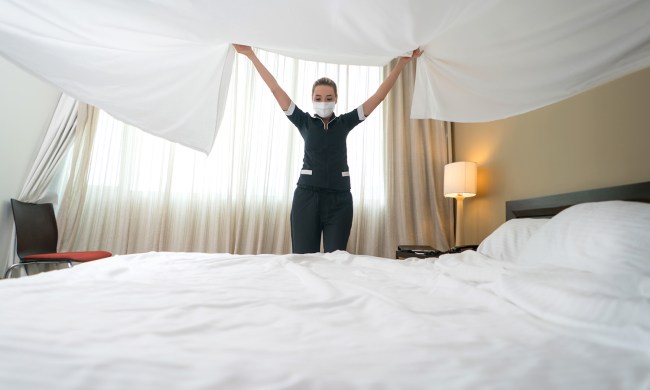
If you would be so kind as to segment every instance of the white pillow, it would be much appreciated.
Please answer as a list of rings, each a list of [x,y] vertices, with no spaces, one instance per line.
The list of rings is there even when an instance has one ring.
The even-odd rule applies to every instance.
[[[481,242],[476,251],[480,253],[495,259],[514,262],[518,258],[521,251],[530,237],[548,221],[548,219],[521,218],[519,219],[512,219],[507,221],[495,230]]]
[[[521,253],[519,261],[528,264],[538,264],[543,263],[570,268],[604,274],[623,273],[630,273],[638,275],[650,275],[650,204],[620,201],[609,201],[579,204],[566,209],[558,214],[536,232],[525,245]]]

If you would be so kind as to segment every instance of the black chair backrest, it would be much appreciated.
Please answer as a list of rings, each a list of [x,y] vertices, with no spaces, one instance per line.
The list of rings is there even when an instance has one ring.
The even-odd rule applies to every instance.
[[[21,259],[25,256],[46,253],[54,253],[57,251],[58,231],[56,219],[52,203],[38,204],[21,202],[15,199],[11,199],[12,208],[16,230],[17,246],[17,254]]]

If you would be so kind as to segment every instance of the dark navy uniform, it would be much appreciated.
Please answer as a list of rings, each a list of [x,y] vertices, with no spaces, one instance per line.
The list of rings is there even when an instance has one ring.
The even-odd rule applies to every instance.
[[[349,132],[365,119],[362,106],[341,116],[333,116],[326,126],[319,116],[312,116],[302,111],[292,102],[286,114],[289,119],[298,129],[304,141],[305,146],[304,151],[303,165],[294,195],[291,214],[292,248],[293,253],[312,253],[320,251],[321,231],[323,235],[323,245],[326,252],[346,249],[352,222],[353,203],[350,191],[350,178],[347,160],[347,149],[346,140]]]

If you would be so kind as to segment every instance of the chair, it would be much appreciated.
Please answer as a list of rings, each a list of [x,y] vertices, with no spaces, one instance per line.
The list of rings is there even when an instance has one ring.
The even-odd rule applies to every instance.
[[[103,251],[57,252],[58,230],[54,209],[52,203],[39,204],[22,202],[11,198],[11,203],[16,230],[17,253],[21,261],[9,267],[4,274],[4,278],[8,277],[14,268],[23,267],[29,276],[27,266],[33,264],[58,264],[67,263],[69,268],[73,266],[72,262],[87,262],[112,256],[111,252]]]

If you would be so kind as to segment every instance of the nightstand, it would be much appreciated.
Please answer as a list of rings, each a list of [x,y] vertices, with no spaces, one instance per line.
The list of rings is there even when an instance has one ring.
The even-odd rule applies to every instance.
[[[458,247],[454,247],[447,251],[440,251],[430,246],[418,245],[398,245],[398,248],[395,254],[395,258],[399,260],[409,258],[437,258],[441,255],[446,254],[459,253],[468,250],[476,250],[479,245],[469,245]]]

